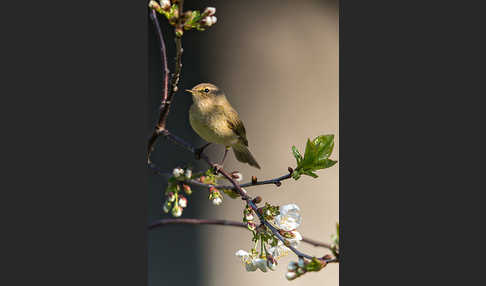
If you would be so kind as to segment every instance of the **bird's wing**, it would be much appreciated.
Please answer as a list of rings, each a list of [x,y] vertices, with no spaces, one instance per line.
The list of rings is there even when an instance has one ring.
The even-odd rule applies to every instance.
[[[239,119],[239,115],[238,114],[234,109],[230,108],[224,108],[225,118],[227,118],[227,122],[229,127],[239,136],[242,142],[245,146],[248,146],[248,141],[246,137],[246,131],[242,121]]]

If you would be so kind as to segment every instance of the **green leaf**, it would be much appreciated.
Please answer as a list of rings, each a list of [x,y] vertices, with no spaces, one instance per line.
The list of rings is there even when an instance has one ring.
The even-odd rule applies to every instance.
[[[299,165],[303,158],[302,157],[302,156],[298,150],[295,146],[292,146],[292,150],[293,154],[297,161],[297,165]]]
[[[327,159],[330,155],[332,152],[334,145],[334,135],[321,135],[313,140],[314,145],[317,147],[318,151],[318,158],[321,159]]]
[[[222,191],[230,197],[230,198],[235,199],[239,197],[240,197],[240,195],[234,191],[230,189],[222,189]]]
[[[302,164],[305,165],[310,165],[317,157],[317,149],[313,142],[310,141],[310,139],[307,140],[307,142],[304,157]]]
[[[334,135],[322,135],[317,137],[313,141],[308,138],[303,158],[302,156],[295,146],[292,146],[292,150],[293,154],[297,161],[297,166],[292,176],[295,180],[299,179],[302,174],[304,174],[315,178],[319,177],[314,172],[314,171],[331,167],[338,162],[328,158],[331,154],[334,146]]]
[[[337,163],[337,161],[332,160],[328,159],[324,159],[324,160],[318,162],[315,166],[318,169],[323,169],[331,167]]]
[[[316,178],[319,176],[317,175],[311,171],[306,171],[308,172],[303,173],[314,178]]]
[[[301,174],[299,170],[294,170],[294,172],[292,174],[292,178],[295,178],[293,179],[298,180],[301,176]]]
[[[316,257],[313,257],[311,261],[305,265],[305,269],[309,272],[312,271],[316,272],[322,270],[320,269],[324,268],[325,264],[317,259]]]

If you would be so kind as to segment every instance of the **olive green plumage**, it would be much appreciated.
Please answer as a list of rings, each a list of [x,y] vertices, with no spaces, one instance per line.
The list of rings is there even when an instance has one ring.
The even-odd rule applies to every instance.
[[[200,83],[187,92],[192,93],[194,103],[190,108],[189,115],[190,123],[195,132],[206,141],[211,143],[222,144],[227,147],[232,147],[238,161],[245,163],[260,169],[259,165],[248,149],[248,141],[246,137],[246,130],[238,114],[229,103],[223,91],[213,84],[205,83]]]

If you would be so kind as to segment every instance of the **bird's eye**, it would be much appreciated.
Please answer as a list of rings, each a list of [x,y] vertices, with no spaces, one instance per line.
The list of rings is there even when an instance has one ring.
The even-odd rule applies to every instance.
[[[208,90],[210,89],[206,88],[205,87],[204,92],[208,93],[210,91]]]

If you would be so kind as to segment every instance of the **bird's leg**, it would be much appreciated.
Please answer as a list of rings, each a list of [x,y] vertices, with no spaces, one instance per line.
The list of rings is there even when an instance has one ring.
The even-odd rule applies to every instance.
[[[230,148],[231,147],[227,146],[225,147],[225,151],[221,164],[213,164],[213,168],[214,167],[216,173],[218,173],[223,167],[224,162],[227,156],[227,154]]]
[[[210,145],[212,144],[210,143],[208,143],[203,146],[199,148],[196,148],[195,150],[195,154],[196,160],[199,160],[201,157],[201,155],[205,148],[206,148]]]
[[[227,154],[230,148],[231,147],[227,146],[225,148],[225,152],[223,158],[221,162],[221,165],[222,167],[227,156]]]

